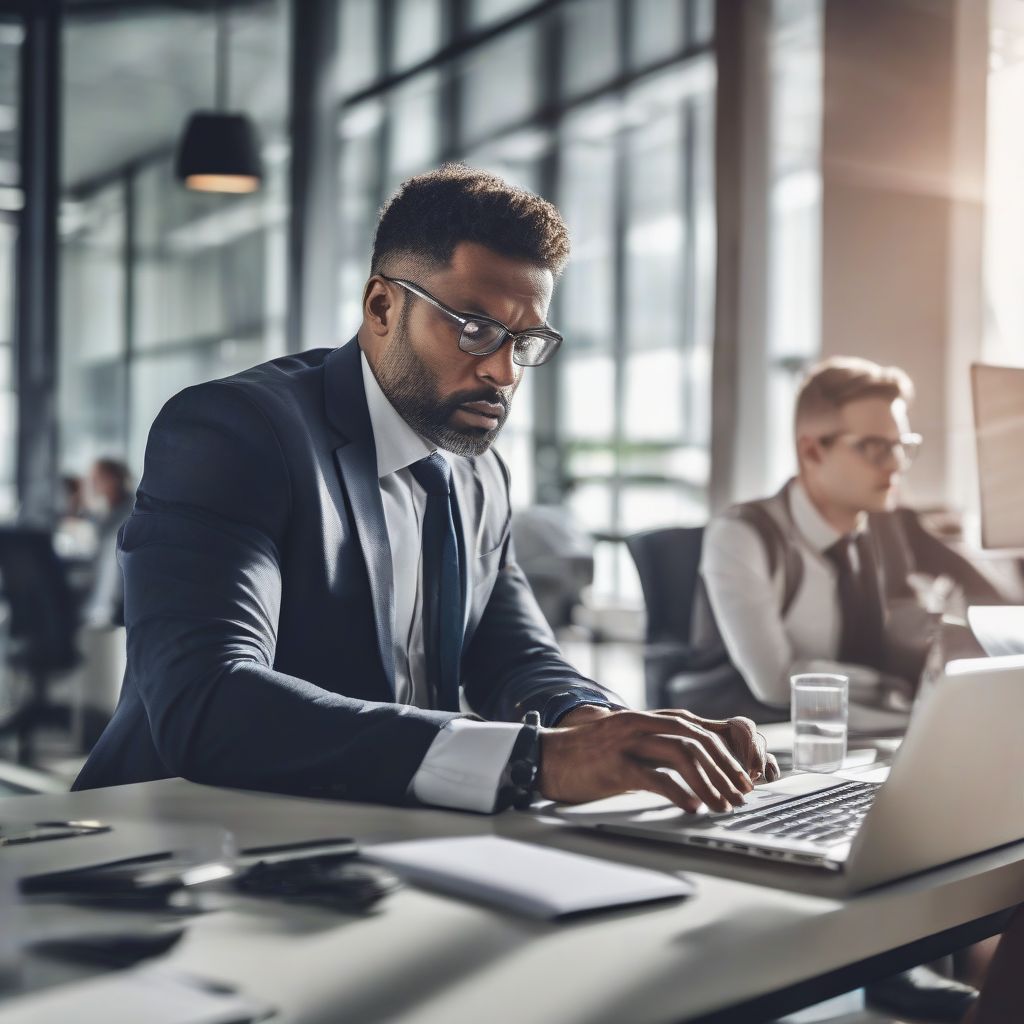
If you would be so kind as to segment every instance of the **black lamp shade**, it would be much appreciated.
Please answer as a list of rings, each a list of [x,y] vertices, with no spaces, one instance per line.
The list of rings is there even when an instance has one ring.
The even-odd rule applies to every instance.
[[[176,175],[187,187],[201,191],[241,193],[256,191],[261,185],[262,169],[257,131],[246,115],[207,111],[197,111],[189,118],[179,144],[176,162]]]

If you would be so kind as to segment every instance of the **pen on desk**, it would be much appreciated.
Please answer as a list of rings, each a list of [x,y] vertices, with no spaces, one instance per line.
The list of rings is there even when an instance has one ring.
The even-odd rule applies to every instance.
[[[97,821],[79,821],[42,821],[29,825],[19,824],[20,830],[7,835],[2,834],[4,826],[0,824],[0,847],[106,833],[111,831],[112,827]]]

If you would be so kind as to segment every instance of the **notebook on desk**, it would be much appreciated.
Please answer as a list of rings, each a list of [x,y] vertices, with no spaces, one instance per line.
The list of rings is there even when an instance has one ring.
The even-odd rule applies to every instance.
[[[595,803],[558,809],[558,817],[586,828],[705,850],[711,855],[728,854],[798,865],[835,875],[838,890],[857,891],[1024,838],[1024,803],[1013,787],[1024,772],[1024,747],[1018,737],[1024,714],[1024,656],[951,662],[942,677],[918,700],[903,743],[884,783],[865,775],[859,778],[804,773],[761,786],[747,796],[747,806],[728,813],[690,815],[652,794],[630,794]],[[993,780],[1003,780],[1010,789],[1005,800],[992,799]]]

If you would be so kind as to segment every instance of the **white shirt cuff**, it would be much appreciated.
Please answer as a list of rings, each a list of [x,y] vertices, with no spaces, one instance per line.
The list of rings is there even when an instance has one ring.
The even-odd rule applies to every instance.
[[[421,803],[485,813],[493,811],[502,774],[522,726],[518,724],[487,722],[458,718],[450,721],[436,736],[410,784],[410,792]]]

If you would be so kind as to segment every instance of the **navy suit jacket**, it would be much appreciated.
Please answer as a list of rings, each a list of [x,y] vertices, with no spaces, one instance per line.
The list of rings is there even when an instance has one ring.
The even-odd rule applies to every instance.
[[[228,378],[188,388],[167,402],[151,429],[134,511],[120,531],[118,548],[125,581],[127,668],[117,709],[74,785],[80,789],[180,776],[208,784],[400,803],[432,740],[455,714],[395,704],[392,638],[394,611],[391,558],[356,340],[344,346],[279,358]],[[469,609],[461,676],[470,707],[485,719],[517,720],[534,708],[548,725],[575,703],[619,703],[617,698],[566,664],[511,552],[508,471],[493,451],[480,457],[452,459]]]

